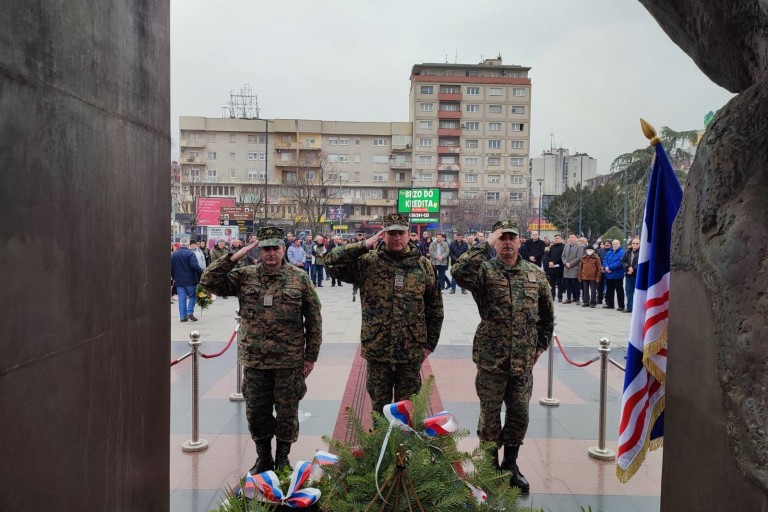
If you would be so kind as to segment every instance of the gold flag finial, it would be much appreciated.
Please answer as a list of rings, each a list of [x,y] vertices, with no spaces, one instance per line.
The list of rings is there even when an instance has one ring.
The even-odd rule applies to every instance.
[[[640,122],[643,133],[650,142],[650,144],[654,146],[662,141],[658,136],[655,128],[643,119],[641,117]]]

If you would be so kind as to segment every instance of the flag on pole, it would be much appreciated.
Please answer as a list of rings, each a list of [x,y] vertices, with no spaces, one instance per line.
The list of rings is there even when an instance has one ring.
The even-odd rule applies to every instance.
[[[617,478],[626,484],[642,464],[648,451],[662,447],[663,436],[668,330],[668,314],[670,279],[670,258],[672,225],[680,207],[682,191],[666,153],[654,132],[655,157],[652,166],[641,235],[624,385],[622,399],[617,457]]]

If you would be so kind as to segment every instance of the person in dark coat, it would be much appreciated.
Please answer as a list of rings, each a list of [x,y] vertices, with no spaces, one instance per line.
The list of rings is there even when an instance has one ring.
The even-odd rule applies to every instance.
[[[470,250],[466,241],[463,240],[463,236],[461,233],[457,233],[454,238],[454,240],[449,245],[450,266],[453,266],[463,254]],[[454,295],[456,288],[456,284],[455,279],[451,275],[451,284],[450,282],[451,289],[450,293]],[[461,288],[462,295],[467,293],[465,289]]]
[[[633,303],[633,298],[635,287],[635,283],[638,264],[640,243],[639,238],[633,238],[631,244],[630,250],[626,251],[622,263],[625,273],[625,282],[626,304],[625,313],[632,313]]]
[[[531,233],[531,239],[527,240],[525,246],[525,258],[540,268],[542,267],[542,259],[546,245],[544,241],[539,238],[539,234],[536,230]]]
[[[562,255],[564,246],[562,238],[559,233],[554,236],[554,241],[545,251],[542,257],[543,267],[551,288],[553,299],[557,294],[557,301],[562,302],[564,289],[563,274]]]
[[[180,322],[197,321],[197,319],[194,315],[194,308],[196,301],[196,288],[203,271],[194,252],[189,249],[190,241],[189,237],[180,239],[180,247],[171,256],[171,276],[174,281],[178,295],[178,302],[180,318]]]

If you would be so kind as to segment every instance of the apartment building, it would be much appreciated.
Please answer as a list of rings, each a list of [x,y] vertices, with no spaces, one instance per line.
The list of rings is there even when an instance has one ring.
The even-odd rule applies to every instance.
[[[570,150],[565,148],[554,148],[542,152],[541,156],[531,158],[531,173],[532,193],[534,203],[538,204],[539,184],[541,185],[542,203],[544,210],[548,206],[550,199],[563,193],[569,188],[573,188],[580,184],[585,187],[589,185],[589,181],[597,176],[597,160],[585,153],[570,154]]]
[[[369,225],[374,229],[381,217],[396,210],[397,188],[410,188],[412,134],[411,123],[330,121],[295,119],[275,119],[271,120],[189,117],[180,117],[181,211],[193,216],[195,197],[232,197],[238,204],[253,205],[259,219],[264,213],[264,200],[266,196],[266,215],[270,222],[287,226],[296,226],[315,221],[302,206],[302,199],[311,188],[321,196],[314,204],[319,208],[333,207],[338,214],[336,225],[352,230]]]
[[[528,75],[530,68],[516,65],[503,65],[501,56],[495,59],[487,59],[477,65],[438,63],[426,63],[413,66],[411,76],[410,103],[410,118],[413,124],[413,177],[415,185],[441,188],[442,215],[451,218],[453,210],[467,201],[484,202],[483,215],[493,219],[524,216],[529,199],[530,185],[529,155],[530,132],[531,81]]]

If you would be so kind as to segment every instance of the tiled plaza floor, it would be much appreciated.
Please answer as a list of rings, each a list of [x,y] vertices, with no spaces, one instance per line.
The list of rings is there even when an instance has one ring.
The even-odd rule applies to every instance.
[[[580,506],[606,512],[658,512],[661,481],[661,450],[650,453],[643,467],[626,486],[615,478],[615,462],[599,462],[587,456],[587,449],[598,444],[599,363],[581,369],[568,365],[556,348],[553,396],[561,401],[559,407],[540,406],[538,398],[546,396],[546,354],[534,370],[534,390],[530,408],[530,424],[519,465],[531,483],[531,495],[520,502],[553,511],[578,511]],[[235,352],[232,348],[220,357],[200,361],[200,433],[210,444],[206,451],[193,454],[183,453],[180,445],[192,436],[191,361],[185,361],[171,368],[171,466],[170,499],[172,511],[205,511],[216,507],[224,487],[233,486],[255,461],[255,448],[248,434],[243,402],[231,402],[228,397],[235,389]],[[318,292],[322,300],[324,341],[319,360],[307,382],[308,392],[300,406],[302,419],[300,439],[292,448],[291,460],[308,459],[318,449],[323,449],[322,435],[332,436],[358,345],[360,324],[360,302],[351,302],[351,286],[331,288],[328,281]],[[446,315],[439,346],[429,361],[443,407],[454,414],[462,426],[474,432],[480,407],[474,391],[475,368],[471,361],[471,340],[480,317],[470,294],[443,295]],[[597,354],[598,340],[605,335],[614,343],[613,358],[623,364],[630,315],[612,311],[557,304],[557,334],[572,360],[585,361]],[[188,352],[187,340],[191,329],[201,332],[202,352],[213,353],[222,349],[233,332],[237,299],[218,300],[193,323],[179,323],[177,305],[171,305],[172,358]],[[608,372],[607,446],[615,451],[623,374],[611,365]],[[468,450],[478,442],[473,435],[462,442]]]

